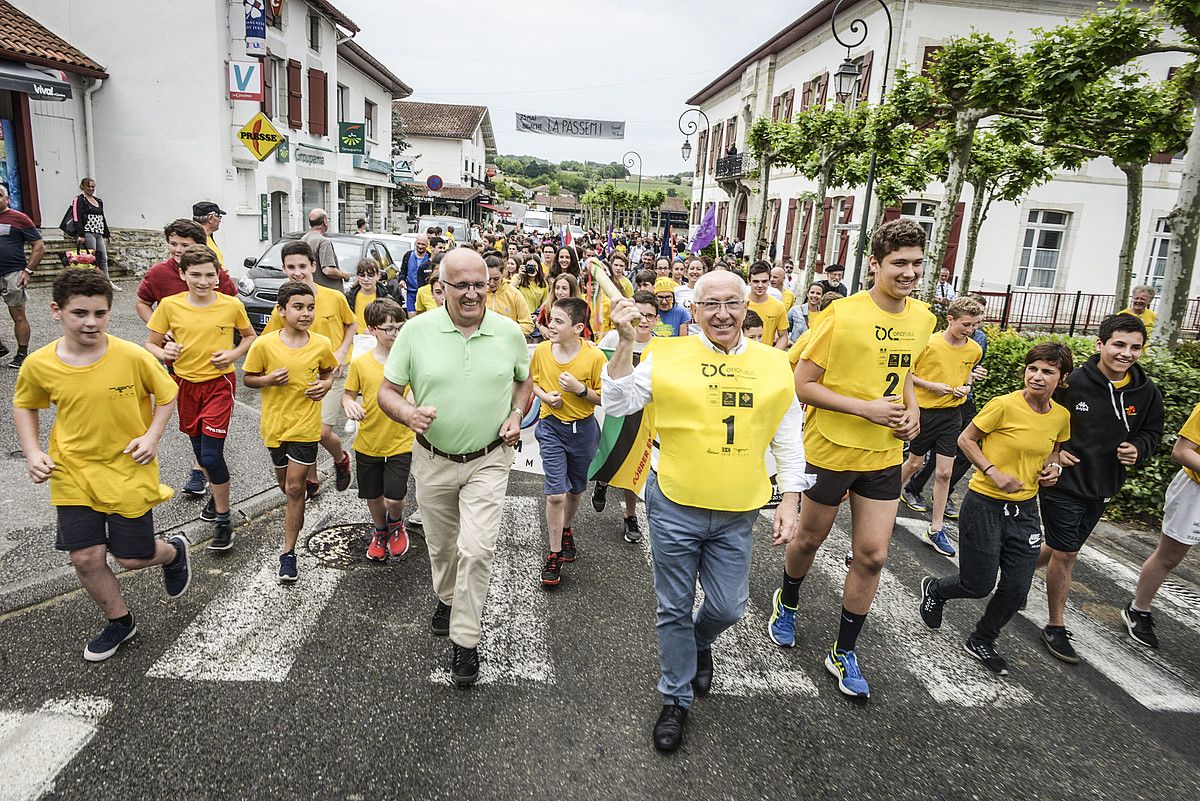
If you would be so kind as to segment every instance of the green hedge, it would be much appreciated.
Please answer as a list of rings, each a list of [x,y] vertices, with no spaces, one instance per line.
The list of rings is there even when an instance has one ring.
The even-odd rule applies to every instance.
[[[1163,439],[1155,456],[1138,468],[1131,469],[1124,487],[1108,507],[1108,518],[1136,522],[1158,527],[1166,488],[1180,467],[1169,457],[1176,435],[1200,399],[1200,348],[1191,343],[1182,343],[1179,352],[1174,356],[1160,349],[1151,349],[1139,362],[1158,386],[1163,395],[1165,411]],[[1073,351],[1077,366],[1095,353],[1095,339],[1091,337],[1019,333],[989,325],[985,330],[988,336],[988,350],[984,364],[989,372],[988,378],[976,384],[976,403],[979,408],[991,398],[1022,388],[1025,355],[1034,343],[1050,341],[1064,343]]]

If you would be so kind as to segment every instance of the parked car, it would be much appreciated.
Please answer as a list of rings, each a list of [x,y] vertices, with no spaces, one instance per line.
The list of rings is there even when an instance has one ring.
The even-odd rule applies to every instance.
[[[384,271],[386,278],[390,281],[395,278],[399,263],[408,252],[414,248],[417,236],[416,232],[403,234],[374,234],[373,237],[383,243],[389,252],[393,265]]]
[[[244,263],[248,275],[238,280],[238,297],[246,308],[252,327],[261,334],[276,303],[279,286],[287,279],[283,276],[281,251],[285,243],[301,238],[301,233],[291,233],[272,243],[258,259],[247,258]],[[345,234],[327,234],[328,238],[332,241],[340,269],[353,275],[359,262],[364,258],[373,258],[385,274],[395,275],[393,262],[401,257],[402,253],[393,254],[394,245],[385,244],[381,235],[360,236]]]
[[[421,216],[418,221],[416,232],[423,233],[431,227],[439,226],[444,230],[451,230],[456,244],[464,244],[470,242],[470,223],[466,218],[447,216]]]

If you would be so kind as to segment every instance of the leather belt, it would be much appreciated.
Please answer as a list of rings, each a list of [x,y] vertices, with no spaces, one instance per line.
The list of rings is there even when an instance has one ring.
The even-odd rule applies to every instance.
[[[453,454],[445,452],[435,447],[423,435],[417,434],[416,439],[425,449],[438,456],[456,463],[465,464],[481,457],[493,451],[504,442],[502,438],[498,438],[484,448],[469,453],[459,454]]]

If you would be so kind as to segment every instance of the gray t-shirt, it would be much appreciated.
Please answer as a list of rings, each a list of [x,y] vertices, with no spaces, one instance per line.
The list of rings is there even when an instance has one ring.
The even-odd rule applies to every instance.
[[[327,267],[337,267],[338,263],[334,247],[331,240],[318,231],[310,230],[300,238],[312,251],[316,260],[317,268],[314,275],[316,284],[343,292],[343,283],[341,279],[326,275],[322,268]]]

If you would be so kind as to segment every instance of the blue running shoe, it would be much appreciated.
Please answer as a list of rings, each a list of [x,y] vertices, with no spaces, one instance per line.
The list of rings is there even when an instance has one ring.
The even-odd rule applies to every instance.
[[[940,554],[949,557],[955,557],[956,550],[949,540],[944,528],[934,531],[931,526],[923,536],[922,540]]]
[[[281,583],[293,583],[297,581],[298,577],[296,556],[294,552],[289,552],[280,555],[279,560],[278,581]]]
[[[847,696],[864,699],[870,696],[869,686],[858,667],[855,650],[845,651],[838,649],[834,646],[825,659],[825,665],[828,671],[838,679],[838,686],[840,691]]]
[[[782,647],[793,647],[795,643],[795,630],[796,609],[783,605],[781,599],[782,588],[777,588],[773,596],[772,613],[768,627],[768,633],[771,640],[776,644]]]
[[[180,490],[186,494],[196,497],[202,497],[209,486],[209,484],[203,472],[198,469],[193,469],[188,480]]]

